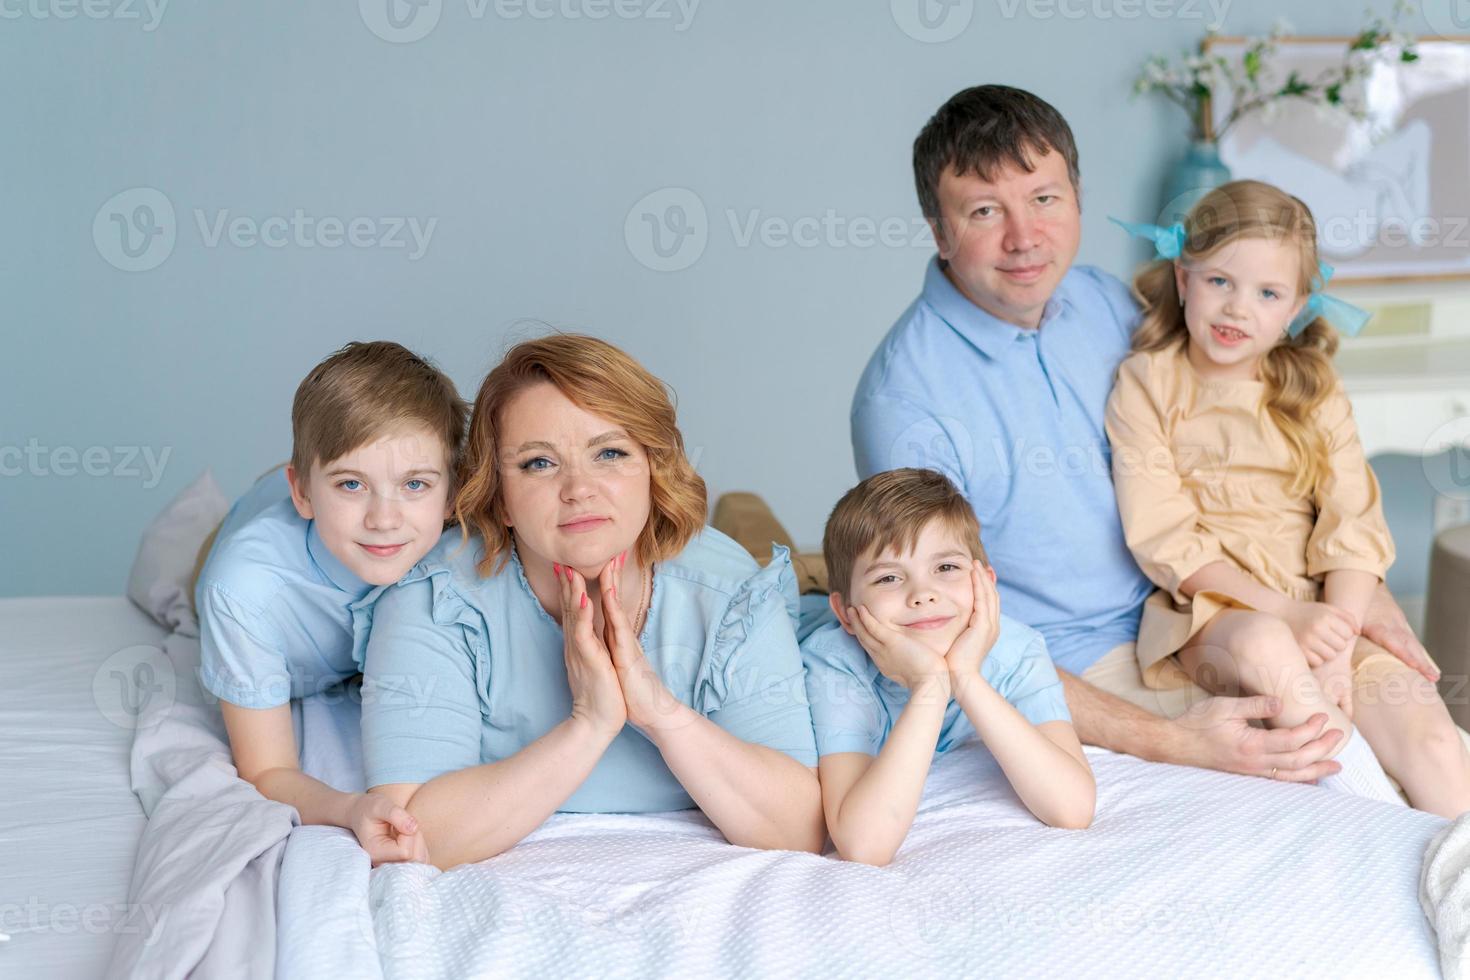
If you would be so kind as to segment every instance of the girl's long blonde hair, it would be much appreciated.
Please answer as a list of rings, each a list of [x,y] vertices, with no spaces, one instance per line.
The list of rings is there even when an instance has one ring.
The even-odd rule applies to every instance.
[[[1297,472],[1291,492],[1309,495],[1327,471],[1329,446],[1312,417],[1334,389],[1338,379],[1331,363],[1339,343],[1338,332],[1319,316],[1295,337],[1284,338],[1263,357],[1258,371],[1265,386],[1265,407],[1290,447]],[[1310,211],[1301,200],[1263,182],[1240,179],[1211,190],[1191,210],[1183,221],[1187,236],[1179,261],[1191,265],[1205,261],[1221,248],[1243,238],[1264,238],[1296,245],[1300,253],[1298,296],[1307,296],[1318,267],[1316,226]],[[1132,341],[1134,351],[1161,351],[1188,343],[1186,320],[1177,289],[1173,260],[1161,259],[1146,265],[1134,278],[1133,290],[1145,313]]]

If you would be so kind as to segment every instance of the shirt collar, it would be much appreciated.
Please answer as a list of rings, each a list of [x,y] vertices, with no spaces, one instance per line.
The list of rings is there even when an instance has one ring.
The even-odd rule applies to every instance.
[[[340,590],[360,599],[372,590],[373,586],[363,580],[348,568],[326,545],[319,533],[315,520],[313,520],[308,522],[307,549],[311,558],[325,577]]]
[[[1038,332],[1000,319],[978,306],[956,288],[941,267],[939,258],[936,254],[927,266],[922,296],[925,302],[949,325],[992,359],[1014,347],[1016,338]],[[1055,319],[1069,304],[1065,294],[1066,282],[1065,277],[1045,305],[1039,329]]]

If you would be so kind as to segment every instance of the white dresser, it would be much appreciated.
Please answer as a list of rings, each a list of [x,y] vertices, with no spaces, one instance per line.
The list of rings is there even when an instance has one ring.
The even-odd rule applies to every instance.
[[[1358,429],[1368,457],[1392,454],[1426,458],[1420,467],[1406,466],[1403,459],[1382,458],[1374,463],[1384,487],[1385,511],[1394,527],[1399,557],[1389,581],[1415,628],[1421,624],[1430,545],[1434,533],[1448,526],[1470,524],[1470,281],[1335,286],[1330,292],[1373,311],[1375,317],[1359,338],[1345,338],[1335,362],[1353,405]]]

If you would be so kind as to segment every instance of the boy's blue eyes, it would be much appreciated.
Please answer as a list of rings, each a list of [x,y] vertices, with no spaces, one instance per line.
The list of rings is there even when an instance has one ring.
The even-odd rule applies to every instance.
[[[936,570],[940,572],[946,572],[962,570],[962,566],[954,563],[942,563]],[[874,585],[880,585],[897,580],[897,575],[889,574],[881,577],[872,583]]]
[[[354,494],[363,485],[361,481],[354,479],[346,479],[336,484],[339,488]],[[405,488],[414,493],[420,492],[429,488],[426,482],[420,479],[412,479],[404,483]]]
[[[545,457],[536,457],[520,464],[519,468],[523,471],[540,472],[554,464]],[[621,449],[607,448],[597,454],[596,461],[607,462],[627,457],[631,454]]]

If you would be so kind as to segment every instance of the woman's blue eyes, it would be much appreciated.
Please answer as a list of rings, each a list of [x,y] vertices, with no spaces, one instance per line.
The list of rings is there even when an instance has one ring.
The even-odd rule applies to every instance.
[[[416,491],[427,488],[422,480],[415,479],[406,482],[405,486],[412,491]]]
[[[547,457],[537,457],[521,463],[519,468],[523,471],[539,472],[543,471],[548,467],[554,465]],[[600,452],[595,459],[604,462],[612,461],[631,456],[628,452],[620,449],[608,447]]]

